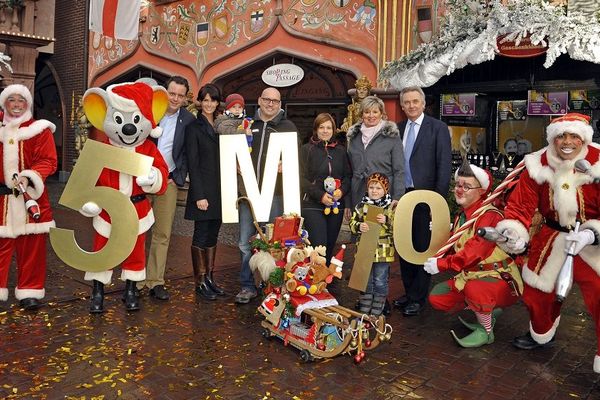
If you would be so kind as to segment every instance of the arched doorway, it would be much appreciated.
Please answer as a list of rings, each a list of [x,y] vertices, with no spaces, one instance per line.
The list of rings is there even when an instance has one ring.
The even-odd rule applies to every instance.
[[[317,63],[279,52],[264,57],[257,61],[243,66],[232,73],[219,77],[214,83],[221,88],[224,96],[233,93],[240,93],[246,101],[246,111],[248,115],[254,115],[257,105],[257,100],[266,85],[261,78],[263,71],[274,64],[289,63],[294,64],[304,69],[304,78],[295,86],[280,88],[282,99],[282,107],[286,110],[287,118],[295,123],[298,128],[300,137],[304,140],[311,134],[313,121],[317,114],[324,112],[328,112],[332,114],[339,126],[346,115],[348,104],[350,100],[347,93],[349,89],[354,87],[356,77],[349,72],[324,64]]]

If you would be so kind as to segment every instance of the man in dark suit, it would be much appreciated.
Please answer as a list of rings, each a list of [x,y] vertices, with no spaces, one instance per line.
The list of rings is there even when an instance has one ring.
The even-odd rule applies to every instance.
[[[425,104],[425,95],[420,87],[409,87],[402,90],[401,95],[401,106],[408,119],[397,124],[402,135],[405,154],[405,175],[406,193],[415,190],[429,190],[434,191],[445,197],[448,193],[451,176],[451,142],[449,130],[446,124],[424,114]],[[431,275],[424,271],[423,266],[409,263],[401,258],[400,261],[402,278],[406,295],[394,300],[394,305],[402,310],[405,316],[414,316],[419,314],[425,303],[429,290]],[[430,239],[430,211],[427,205],[421,204],[414,209],[412,231],[414,249],[422,252],[428,248]]]
[[[189,85],[187,80],[180,76],[173,76],[167,82],[167,88],[169,103],[166,114],[160,121],[159,125],[163,130],[162,134],[158,139],[157,145],[159,150],[169,167],[169,178],[165,194],[161,196],[150,195],[155,221],[152,230],[152,238],[146,270],[146,280],[139,283],[138,289],[148,286],[151,297],[165,301],[170,298],[165,286],[164,276],[168,249],[170,241],[171,231],[176,209],[178,188],[184,186],[188,171],[184,148],[185,127],[196,119],[185,107]]]

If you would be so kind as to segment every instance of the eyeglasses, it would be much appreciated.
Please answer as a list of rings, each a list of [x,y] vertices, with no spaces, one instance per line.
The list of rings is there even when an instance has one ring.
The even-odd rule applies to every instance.
[[[168,92],[168,94],[169,96],[180,100],[186,98],[186,96],[184,95],[172,92]]]
[[[281,100],[277,99],[274,99],[261,97],[262,101],[268,104],[272,104],[277,105],[281,103]]]
[[[464,191],[465,193],[473,189],[477,189],[482,188],[481,186],[473,187],[472,187],[468,185],[463,185],[456,184],[453,188],[454,191],[458,189],[460,189]]]

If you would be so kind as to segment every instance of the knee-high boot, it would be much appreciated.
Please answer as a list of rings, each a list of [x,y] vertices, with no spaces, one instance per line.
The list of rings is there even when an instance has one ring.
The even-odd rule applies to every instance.
[[[216,251],[217,247],[213,246],[214,247],[209,247],[205,249],[207,257],[207,264],[206,277],[205,281],[209,288],[215,293],[220,296],[225,296],[225,291],[215,283],[213,275],[215,260]]]
[[[191,246],[192,263],[195,283],[195,292],[204,299],[211,300],[216,300],[216,295],[206,283],[207,259],[207,254],[206,249],[193,246]]]
[[[93,280],[93,287],[92,294],[90,298],[91,302],[90,305],[89,312],[93,314],[98,313],[103,313],[104,311],[103,305],[104,297],[104,284],[97,280]]]

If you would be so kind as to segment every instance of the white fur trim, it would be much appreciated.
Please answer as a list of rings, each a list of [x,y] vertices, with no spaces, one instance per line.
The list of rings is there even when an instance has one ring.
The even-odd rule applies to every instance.
[[[89,281],[96,280],[104,284],[105,285],[110,284],[113,272],[111,268],[110,270],[97,272],[86,272],[85,271],[84,280]]]
[[[0,226],[0,237],[9,238],[14,238],[21,235],[48,233],[50,228],[55,226],[54,220],[46,222],[34,223],[28,223],[28,214],[22,197],[8,196],[8,206],[7,219],[5,225]]]
[[[566,132],[580,136],[582,140],[586,143],[592,142],[593,132],[592,126],[582,121],[563,121],[551,123],[547,126],[546,130],[547,134],[547,141],[552,147],[554,138]]]
[[[529,234],[527,229],[522,223],[517,220],[511,219],[506,219],[499,222],[496,226],[496,230],[502,232],[506,229],[512,229],[517,233],[519,238],[523,240],[525,243],[529,243]],[[498,243],[499,247],[506,252],[512,253],[512,249],[507,248],[504,243]]]
[[[578,254],[600,277],[600,245],[588,245]],[[588,220],[580,226],[580,231],[586,229],[591,229],[600,234],[600,220]]]
[[[11,84],[5,88],[0,94],[0,107],[5,108],[4,106],[6,101],[10,95],[17,94],[21,96],[26,100],[28,104],[29,110],[33,110],[33,101],[31,93],[29,89],[25,86],[21,84]]]
[[[45,294],[45,289],[24,289],[16,288],[15,291],[15,296],[17,300],[21,300],[27,298],[34,298],[39,300],[44,298]]]
[[[555,335],[558,326],[560,321],[560,317],[559,315],[548,332],[541,334],[536,333],[533,329],[533,328],[530,321],[530,332],[533,339],[538,343],[543,345],[544,344],[548,343]]]
[[[522,271],[522,279],[530,286],[546,293],[552,293],[555,287],[557,278],[566,258],[565,247],[565,238],[568,233],[561,232],[557,236],[552,244],[552,248],[546,261],[537,275],[533,270],[529,269],[528,264],[524,265]]]
[[[135,271],[123,269],[121,275],[121,280],[124,281],[129,280],[137,282],[144,281],[146,278],[146,270],[144,269],[139,271]]]
[[[161,136],[162,136],[163,131],[161,127],[157,125],[156,127],[151,130],[150,135],[150,136],[154,138],[158,138]]]
[[[304,303],[297,306],[295,313],[296,316],[300,316],[304,309],[315,309],[322,308],[339,305],[339,304],[335,298],[322,300],[318,300],[311,295],[305,295],[313,300]]]
[[[44,182],[42,178],[38,173],[33,170],[24,170],[19,173],[19,177],[27,177],[31,182],[33,184],[27,187],[26,191],[32,199],[36,200],[40,198],[44,191],[45,187]]]
[[[157,177],[154,183],[154,184],[149,187],[145,186],[140,186],[140,187],[144,192],[152,194],[159,192],[162,186],[163,181],[163,177],[159,169],[155,167],[151,167],[151,171],[153,171],[156,177]]]
[[[8,299],[8,289],[6,288],[0,288],[0,301],[7,301]]]
[[[118,86],[131,85],[131,83],[121,83],[108,86],[106,91],[108,96],[109,101],[109,105],[116,109],[124,112],[128,112],[139,111],[139,108],[135,101],[130,99],[125,98],[113,92],[113,89]]]
[[[593,365],[593,371],[596,373],[600,373],[600,355],[595,355]]]
[[[99,216],[93,218],[93,226],[96,232],[107,239],[110,235],[111,229],[111,224]],[[155,221],[152,208],[150,209],[147,215],[139,220],[138,235],[146,232],[151,228]]]

